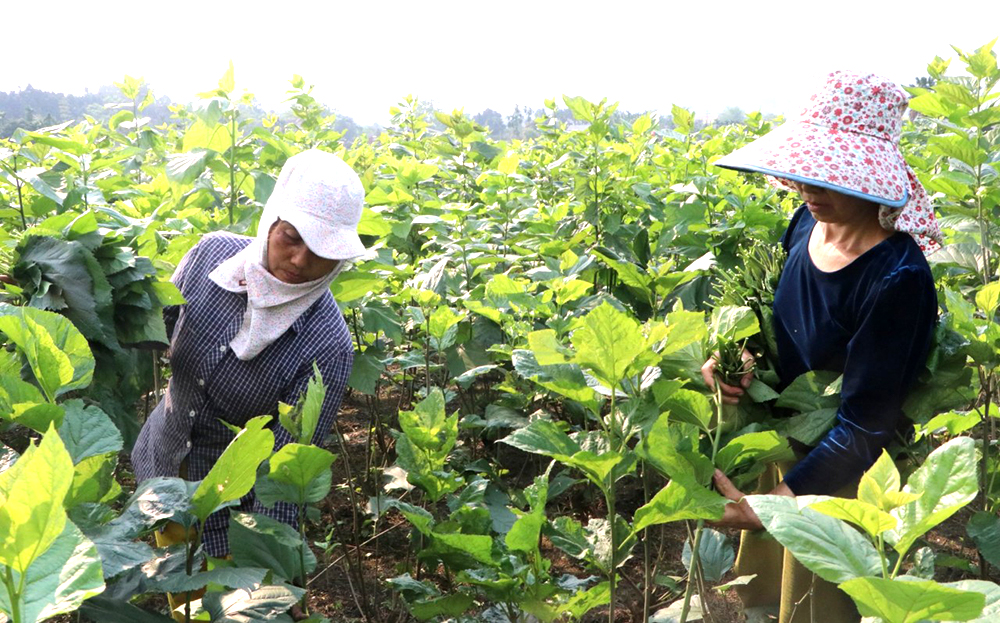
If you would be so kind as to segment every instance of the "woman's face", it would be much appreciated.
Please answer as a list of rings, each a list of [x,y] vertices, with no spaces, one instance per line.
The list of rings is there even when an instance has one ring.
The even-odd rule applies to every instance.
[[[820,187],[794,181],[789,181],[806,204],[813,217],[819,222],[832,223],[848,223],[860,220],[867,220],[877,216],[877,204],[873,202]]]
[[[307,246],[295,228],[289,222],[278,220],[269,231],[267,251],[267,269],[274,277],[286,283],[297,284],[315,280],[326,275],[337,267],[340,261],[317,256]]]

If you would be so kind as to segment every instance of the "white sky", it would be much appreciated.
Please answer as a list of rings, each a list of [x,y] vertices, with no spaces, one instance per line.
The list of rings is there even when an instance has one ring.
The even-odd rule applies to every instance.
[[[389,107],[410,92],[442,109],[462,108],[471,114],[489,107],[508,115],[516,104],[540,108],[544,99],[568,94],[619,101],[623,110],[668,109],[674,103],[695,109],[699,116],[711,116],[728,106],[771,112],[793,112],[828,71],[841,68],[877,72],[905,84],[922,74],[935,55],[953,58],[952,43],[968,52],[1000,35],[1000,0],[959,0],[947,3],[922,0],[760,1],[559,2],[508,0],[489,2],[443,0],[304,2],[298,0],[219,2],[212,0],[56,0],[42,4],[20,0],[4,3],[0,92],[27,87],[81,94],[130,75],[145,77],[156,92],[184,102],[216,86],[230,59],[235,63],[237,87],[254,93],[266,108],[279,109],[292,74],[297,73],[316,86],[315,97],[361,123],[386,122]]]

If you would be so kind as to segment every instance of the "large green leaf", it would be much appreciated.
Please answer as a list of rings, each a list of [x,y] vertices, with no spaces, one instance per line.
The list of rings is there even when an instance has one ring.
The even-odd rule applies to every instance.
[[[989,563],[995,566],[1000,565],[1000,519],[995,514],[983,511],[979,511],[970,518],[966,527],[967,533],[976,545],[977,549]]]
[[[717,531],[704,527],[699,544],[699,563],[702,568],[704,580],[713,584],[719,582],[734,564],[735,560],[735,553],[728,537]],[[693,549],[690,539],[686,539],[682,552],[682,562],[690,574]]]
[[[284,500],[297,505],[317,502],[325,497],[329,490],[331,480],[330,475],[330,468],[336,456],[324,449],[315,446],[292,443],[284,446],[270,458],[270,471],[268,476],[271,480],[290,486],[296,497]],[[322,477],[325,487],[315,487],[313,483]]]
[[[533,381],[542,387],[572,400],[582,403],[594,412],[598,411],[595,391],[588,386],[586,378],[578,365],[574,364],[546,365],[540,366],[531,350],[513,350],[512,357],[512,362],[517,373],[524,378]]]
[[[37,309],[11,306],[0,303],[0,328],[25,356],[37,380],[50,401],[67,392],[87,387],[92,380],[94,369],[94,359],[87,341],[69,320],[57,314]]]
[[[871,536],[875,537],[885,531],[896,527],[898,521],[888,513],[881,510],[876,506],[855,499],[831,498],[812,504],[810,508],[830,517],[848,522],[858,526]]]
[[[646,341],[636,321],[627,314],[619,311],[605,301],[585,316],[581,324],[572,334],[572,342],[576,353],[574,361],[609,388],[616,388],[619,382],[628,375],[630,366],[647,348]]]
[[[886,540],[902,555],[906,553],[915,541],[932,528],[945,520],[974,499],[978,491],[975,442],[970,437],[958,437],[937,448],[909,478],[903,492],[919,494],[919,498],[890,511],[899,521],[899,528],[886,532]]]
[[[769,495],[751,495],[744,498],[752,507],[769,533],[792,553],[799,562],[824,579],[838,584],[858,577],[873,576],[882,572],[881,560],[877,551],[862,535],[846,523],[805,507],[820,499],[810,496],[793,497]]]
[[[744,434],[729,441],[716,455],[716,464],[719,469],[728,474],[733,470],[752,462],[765,463],[794,459],[794,454],[789,447],[787,441],[774,431],[763,431]]]
[[[21,623],[35,623],[47,620],[57,615],[74,611],[88,598],[102,592],[105,586],[101,566],[101,561],[94,546],[72,522],[65,522],[62,531],[30,565],[22,578],[18,572],[13,571],[14,582],[23,584],[20,605]],[[11,596],[7,594],[7,588],[0,582],[0,609],[10,615]]]
[[[274,445],[274,434],[264,426],[271,420],[271,416],[259,416],[249,420],[244,428],[229,445],[200,484],[191,499],[192,511],[199,520],[203,521],[216,510],[225,504],[239,499],[251,490],[256,479],[256,471],[259,465],[270,456]]]
[[[501,441],[527,452],[549,456],[554,458],[558,456],[571,456],[580,450],[580,446],[564,432],[559,427],[554,421],[543,419],[537,419],[525,427],[514,431]]]
[[[930,581],[901,581],[872,577],[860,577],[842,583],[838,586],[854,600],[863,616],[877,616],[887,623],[918,623],[925,620],[969,621],[978,617],[985,606],[985,596],[979,592],[959,590]]]
[[[285,585],[283,586],[264,586],[251,590],[237,590],[224,593],[207,593],[202,599],[202,605],[209,612],[212,621],[232,623],[259,623],[272,620],[280,614],[285,612],[300,600],[306,589]]]
[[[548,471],[535,478],[534,485],[524,491],[529,498],[530,506],[530,511],[521,515],[507,533],[505,537],[505,543],[510,550],[532,553],[538,552],[540,533],[545,521],[545,507],[548,497]]]
[[[45,236],[31,236],[22,244],[18,261],[14,268],[14,275],[21,283],[30,284],[27,291],[31,293],[30,307],[62,312],[88,338],[102,343],[111,348],[117,348],[112,290],[100,266],[89,249],[80,242]]]
[[[756,314],[749,307],[727,306],[721,306],[713,310],[710,334],[713,340],[723,340],[740,343],[759,332],[760,328]]]
[[[704,394],[691,390],[681,389],[676,391],[663,403],[662,408],[670,413],[670,420],[677,422],[683,422],[696,425],[703,430],[709,430],[712,426],[714,411],[709,400]]]
[[[72,461],[54,428],[50,428],[37,446],[31,445],[13,466],[0,475],[0,563],[10,567],[16,572],[23,573],[63,533],[66,519],[63,503],[72,483],[73,475]]]
[[[123,438],[111,419],[98,407],[93,405],[85,405],[82,400],[74,400],[64,401],[61,406],[66,410],[62,425],[59,428],[59,434],[75,464],[89,457],[107,453],[120,451],[123,447]]]
[[[947,583],[944,586],[958,590],[979,592],[985,596],[985,606],[980,615],[976,618],[971,620],[972,623],[993,623],[1000,619],[1000,586],[992,582],[976,580],[963,580],[955,582]]]
[[[64,505],[68,509],[84,503],[92,503],[105,502],[119,494],[121,490],[114,477],[114,472],[118,462],[118,452],[113,452],[89,457],[77,463],[74,467],[73,481],[69,492],[65,498]]]
[[[797,377],[780,395],[775,404],[779,407],[788,408],[804,413],[812,412],[830,408],[835,408],[839,405],[840,375],[833,372],[821,371],[811,371]]]
[[[689,487],[693,485],[707,485],[710,481],[715,468],[711,460],[698,450],[698,430],[694,425],[671,421],[664,413],[655,421],[649,432],[636,447],[636,454],[666,476]]]
[[[304,577],[315,569],[317,561],[310,548],[302,547],[303,543],[301,536],[292,527],[263,515],[248,513],[232,513],[230,519],[229,540],[232,558],[240,567],[260,567],[273,570],[277,576],[287,581]],[[300,553],[304,555],[304,560],[300,560]]]
[[[638,532],[650,526],[677,521],[705,519],[714,521],[720,519],[723,515],[727,500],[709,489],[693,483],[685,484],[679,481],[672,480],[652,498],[650,502],[636,510],[632,530]]]
[[[87,600],[80,608],[80,612],[92,621],[99,621],[103,623],[176,623],[172,617],[145,610],[126,602],[112,599],[100,595]]]

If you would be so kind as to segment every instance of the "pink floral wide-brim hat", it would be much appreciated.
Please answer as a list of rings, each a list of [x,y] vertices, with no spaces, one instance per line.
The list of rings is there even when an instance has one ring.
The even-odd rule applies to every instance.
[[[724,168],[763,173],[777,186],[795,190],[788,182],[801,182],[879,203],[881,224],[887,229],[909,233],[926,253],[939,249],[942,237],[926,192],[905,160],[898,147],[903,114],[909,96],[894,83],[880,76],[838,71],[830,74],[821,90],[811,96],[809,103],[801,113],[766,135],[714,162]]]

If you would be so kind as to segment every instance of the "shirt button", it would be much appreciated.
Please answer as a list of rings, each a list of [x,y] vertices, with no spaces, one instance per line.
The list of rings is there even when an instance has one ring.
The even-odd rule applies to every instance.
[[[193,418],[196,414],[196,411],[194,410],[190,410],[189,412],[189,416]]]
[[[198,383],[199,386],[204,386],[205,384],[205,383],[204,379],[198,379],[197,383]]]
[[[192,444],[190,440],[189,439],[186,443],[186,447],[189,449],[191,448]]]
[[[226,352],[228,345],[224,344],[219,347],[220,352]]]

